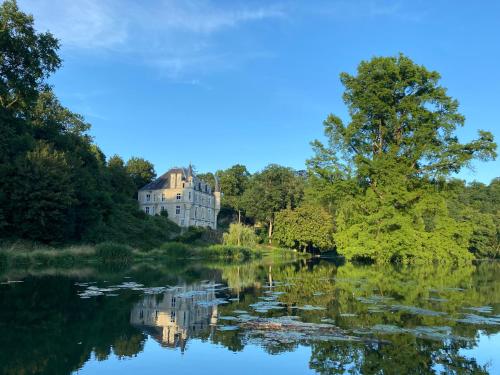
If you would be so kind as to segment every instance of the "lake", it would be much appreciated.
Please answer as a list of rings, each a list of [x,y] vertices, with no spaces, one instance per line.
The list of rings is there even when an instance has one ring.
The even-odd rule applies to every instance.
[[[393,267],[389,266],[339,264],[332,260],[313,259],[279,263],[263,260],[243,264],[190,262],[182,261],[169,264],[145,264],[122,270],[95,268],[59,270],[13,271],[1,276],[0,293],[0,373],[5,374],[181,374],[202,373],[229,374],[281,373],[292,374],[318,373],[327,374],[424,374],[429,373],[500,374],[500,263],[485,263],[463,267],[437,266]]]

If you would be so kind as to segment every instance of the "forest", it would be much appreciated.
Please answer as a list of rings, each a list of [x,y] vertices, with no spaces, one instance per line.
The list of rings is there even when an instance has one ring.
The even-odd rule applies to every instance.
[[[348,260],[411,263],[445,261],[463,263],[478,258],[500,258],[500,177],[487,184],[460,180],[455,175],[476,160],[487,162],[496,158],[496,144],[490,132],[481,130],[475,140],[462,144],[455,131],[467,124],[457,102],[440,83],[441,76],[401,54],[397,56],[376,57],[360,63],[355,74],[341,73],[340,81],[344,88],[343,99],[349,114],[348,120],[329,113],[324,122],[324,141],[312,140],[312,157],[306,161],[307,169],[299,171],[272,163],[252,175],[244,165],[235,165],[227,169],[198,175],[213,184],[217,175],[223,194],[222,209],[219,219],[221,228],[244,226],[255,230],[258,242],[314,253],[332,251]],[[153,164],[140,156],[125,161],[118,155],[106,156],[90,136],[90,123],[61,104],[49,83],[49,77],[60,68],[59,42],[51,33],[35,31],[33,18],[20,10],[15,1],[7,0],[0,7],[0,238],[4,241],[21,239],[54,245],[113,241],[143,248],[154,248],[175,237],[180,229],[165,216],[148,216],[140,210],[136,199],[137,189],[157,177]]]

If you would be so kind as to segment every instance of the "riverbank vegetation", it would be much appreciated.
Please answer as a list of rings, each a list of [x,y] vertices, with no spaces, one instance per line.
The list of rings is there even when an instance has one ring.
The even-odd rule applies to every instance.
[[[196,245],[177,242],[167,242],[155,248],[145,250],[118,243],[110,242],[101,243],[95,246],[87,245],[75,245],[56,248],[27,241],[19,241],[12,243],[5,243],[0,246],[0,271],[15,269],[66,268],[95,265],[100,267],[118,269],[152,261],[159,264],[169,264],[173,262],[177,264],[188,263],[195,260],[202,261],[220,261],[243,262],[266,259],[285,260],[296,259],[304,255],[285,249],[260,245],[244,246],[213,244]]]
[[[474,160],[488,161],[496,158],[496,145],[490,132],[479,130],[478,138],[467,143],[459,142],[455,131],[466,124],[457,101],[440,85],[440,74],[415,63],[407,56],[377,57],[361,62],[355,74],[341,73],[340,80],[345,89],[343,96],[349,115],[346,120],[330,113],[324,122],[325,141],[312,141],[313,156],[307,162],[307,171],[297,171],[274,163],[253,174],[240,164],[212,173],[199,174],[213,185],[217,176],[223,193],[219,224],[227,233],[191,229],[181,234],[179,227],[163,215],[149,216],[140,210],[136,199],[137,189],[155,178],[154,166],[144,158],[134,157],[126,162],[117,155],[106,157],[89,135],[90,124],[60,103],[47,80],[62,64],[58,54],[59,42],[50,34],[35,31],[33,18],[20,11],[15,1],[6,0],[0,6],[0,133],[0,238],[9,241],[23,239],[60,247],[56,256],[43,250],[28,252],[10,250],[0,253],[0,265],[55,259],[73,259],[66,245],[112,242],[129,246],[151,256],[170,248],[171,252],[194,251],[188,255],[244,259],[258,253],[256,245],[262,243],[310,252],[334,251],[349,260],[410,263],[429,262],[469,262],[475,258],[500,258],[500,179],[495,179],[488,185],[475,182],[468,184],[453,177],[462,169],[470,166]],[[100,257],[108,260],[114,256],[113,250],[105,250]],[[95,251],[93,246],[82,246],[83,255]],[[203,246],[223,241],[225,246]],[[182,243],[192,244],[188,250]]]

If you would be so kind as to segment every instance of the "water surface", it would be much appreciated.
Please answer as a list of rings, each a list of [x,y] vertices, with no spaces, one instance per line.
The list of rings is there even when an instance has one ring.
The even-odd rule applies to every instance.
[[[500,264],[488,263],[458,268],[444,267],[412,267],[336,265],[328,260],[277,264],[265,261],[243,264],[199,264],[143,265],[120,271],[98,269],[21,271],[2,275],[0,287],[0,374],[90,374],[191,373],[212,372],[218,374],[269,372],[293,374],[316,373],[330,374],[415,373],[500,374]]]

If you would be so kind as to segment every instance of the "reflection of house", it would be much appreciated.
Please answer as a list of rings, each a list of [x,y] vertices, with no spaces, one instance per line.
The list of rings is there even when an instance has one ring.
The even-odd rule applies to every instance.
[[[207,330],[210,325],[215,325],[217,320],[217,306],[210,303],[216,299],[214,290],[207,284],[197,285],[178,287],[161,295],[147,295],[138,303],[134,306],[131,312],[131,324],[136,326],[149,333],[164,346],[171,347],[180,347],[183,351],[188,338]]]

